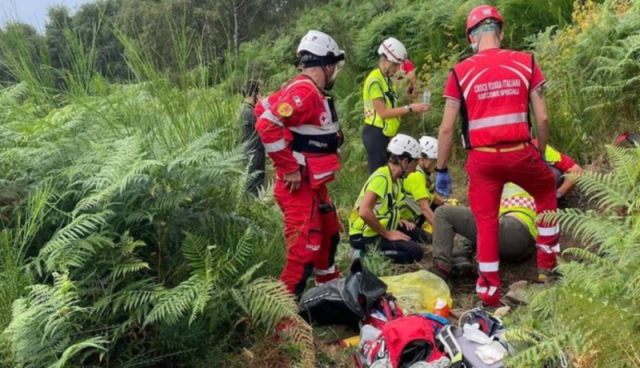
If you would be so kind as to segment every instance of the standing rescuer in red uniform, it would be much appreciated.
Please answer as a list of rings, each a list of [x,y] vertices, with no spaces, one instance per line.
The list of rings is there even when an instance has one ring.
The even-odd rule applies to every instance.
[[[469,202],[477,224],[478,232],[477,240],[479,271],[476,290],[485,306],[492,307],[499,305],[500,287],[498,242],[500,197],[503,186],[508,182],[513,182],[522,187],[535,198],[537,213],[556,210],[555,178],[540,152],[545,152],[549,133],[548,116],[543,90],[544,79],[532,55],[500,48],[504,19],[494,7],[483,5],[472,10],[468,17],[466,32],[475,54],[471,57],[459,63],[452,69],[445,88],[446,106],[438,137],[439,147],[437,167],[436,190],[448,198],[451,191],[451,180],[447,168],[457,116],[462,114],[462,140],[464,146],[469,152],[466,168],[469,178]],[[537,257],[540,281],[546,281],[553,273],[559,248],[559,228],[556,223],[538,222]],[[531,144],[529,108],[530,102],[535,113],[538,148]]]
[[[309,31],[301,40],[297,51],[303,65],[302,73],[269,98],[268,104],[255,125],[266,151],[273,161],[276,171],[275,198],[284,214],[284,230],[287,249],[285,266],[280,278],[291,293],[298,297],[303,293],[308,277],[315,272],[316,283],[320,284],[339,277],[339,271],[333,262],[338,245],[340,225],[334,206],[329,197],[326,184],[335,179],[335,173],[340,167],[338,150],[342,142],[342,135],[332,97],[325,91],[331,90],[338,74],[344,63],[344,53],[329,35],[316,31]]]

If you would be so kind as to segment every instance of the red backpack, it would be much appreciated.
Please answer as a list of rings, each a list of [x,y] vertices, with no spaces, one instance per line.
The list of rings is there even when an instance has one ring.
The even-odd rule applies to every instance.
[[[384,325],[390,321],[400,318],[404,316],[403,312],[398,303],[397,299],[390,294],[387,293],[378,299],[373,306],[371,312],[366,316],[361,325],[370,325],[382,331]]]
[[[366,361],[370,364],[380,360],[388,360],[393,368],[406,368],[418,362],[434,362],[446,357],[445,353],[439,350],[436,340],[438,326],[433,321],[419,315],[412,315],[392,320],[386,323],[382,328],[382,332],[378,339],[374,342],[368,352]]]

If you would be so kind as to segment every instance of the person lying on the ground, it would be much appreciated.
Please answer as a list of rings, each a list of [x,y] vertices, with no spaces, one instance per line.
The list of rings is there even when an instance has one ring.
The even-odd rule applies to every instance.
[[[572,191],[575,186],[575,181],[570,177],[565,174],[581,174],[583,171],[581,167],[570,157],[565,154],[558,151],[548,144],[547,144],[544,155],[546,162],[550,164],[556,180],[556,196],[559,202],[565,199],[568,194]],[[532,142],[537,148],[537,140],[533,139]]]
[[[399,179],[405,177],[416,169],[420,155],[420,149],[418,141],[411,137],[403,134],[397,134],[390,142],[387,147],[390,157],[387,164],[376,170],[368,179],[361,191],[349,219],[349,234],[352,251],[352,257],[359,257],[366,253],[367,247],[378,245],[382,254],[390,258],[397,263],[411,263],[421,260],[424,251],[418,242],[424,243],[428,241],[429,237],[422,229],[407,221],[400,219],[399,214],[399,203],[403,197]]]
[[[475,244],[477,236],[476,222],[471,210],[465,207],[451,206],[442,206],[435,211],[433,241],[433,263],[429,270],[449,283],[453,269],[461,271],[472,267],[472,257],[475,252]],[[499,257],[500,261],[517,262],[523,261],[535,254],[537,232],[535,203],[534,198],[521,188],[513,183],[507,183],[504,188],[501,196],[499,230]],[[454,248],[454,240],[455,234],[460,234],[468,240],[464,245]]]
[[[402,179],[402,188],[404,197],[400,205],[400,213],[401,219],[408,221],[422,227],[425,222],[432,225],[434,216],[433,211],[439,206],[446,202],[435,192],[435,184],[431,179],[433,173],[434,173],[437,156],[437,139],[429,136],[423,136],[420,140],[421,156],[419,163],[415,171],[409,174],[406,179]]]

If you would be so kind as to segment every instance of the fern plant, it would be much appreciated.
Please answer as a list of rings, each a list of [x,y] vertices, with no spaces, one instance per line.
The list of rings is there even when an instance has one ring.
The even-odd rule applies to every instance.
[[[582,241],[582,248],[568,248],[563,254],[571,257],[572,261],[559,264],[558,269],[562,275],[561,281],[552,287],[532,293],[529,305],[518,317],[519,327],[510,333],[508,338],[521,346],[529,346],[510,362],[511,366],[524,367],[541,365],[549,359],[561,360],[565,351],[573,367],[631,367],[640,364],[638,324],[640,316],[640,249],[637,245],[640,238],[640,147],[630,149],[607,146],[607,152],[613,169],[607,174],[589,172],[575,177],[578,187],[591,198],[596,210],[567,209],[544,217],[558,220],[563,229]]]

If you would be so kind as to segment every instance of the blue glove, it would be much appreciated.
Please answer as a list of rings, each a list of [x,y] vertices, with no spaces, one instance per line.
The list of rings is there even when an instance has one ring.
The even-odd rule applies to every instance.
[[[451,197],[452,181],[448,169],[436,169],[436,191],[446,198]]]

